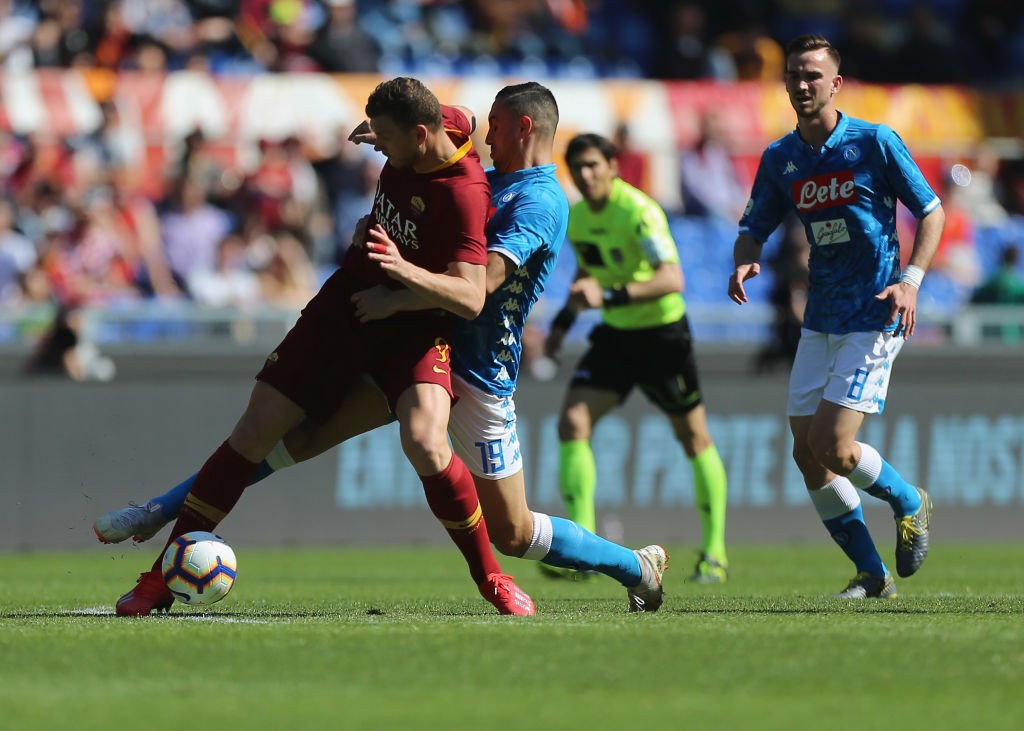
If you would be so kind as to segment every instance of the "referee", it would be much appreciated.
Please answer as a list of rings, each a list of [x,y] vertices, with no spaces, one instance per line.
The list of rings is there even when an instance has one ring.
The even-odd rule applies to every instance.
[[[565,157],[573,180],[583,199],[570,208],[568,237],[577,257],[577,271],[566,305],[553,320],[545,346],[546,355],[555,358],[579,311],[600,307],[602,321],[589,334],[589,347],[576,368],[562,406],[559,421],[560,456],[559,483],[568,518],[596,532],[594,497],[597,475],[590,439],[596,423],[638,387],[667,417],[691,464],[703,536],[699,559],[689,581],[720,584],[729,578],[724,536],[727,484],[725,468],[709,433],[682,291],[684,282],[678,252],[664,212],[654,200],[618,177],[617,149],[611,141],[597,134],[581,134],[569,141]]]

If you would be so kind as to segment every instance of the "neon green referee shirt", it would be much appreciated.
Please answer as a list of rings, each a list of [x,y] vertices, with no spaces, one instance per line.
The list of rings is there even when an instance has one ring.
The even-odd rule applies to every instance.
[[[646,194],[617,177],[612,183],[608,203],[599,211],[593,211],[584,199],[571,206],[567,235],[577,257],[578,266],[582,272],[595,277],[603,289],[652,279],[656,266],[662,263],[678,263],[679,256],[663,209]],[[673,292],[654,300],[601,308],[603,323],[618,329],[638,329],[655,327],[679,321],[685,313],[685,302],[681,294]]]

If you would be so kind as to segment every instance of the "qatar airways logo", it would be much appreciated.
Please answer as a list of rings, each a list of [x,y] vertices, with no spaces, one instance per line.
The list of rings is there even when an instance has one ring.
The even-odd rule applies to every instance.
[[[420,245],[418,239],[417,224],[408,217],[403,216],[403,211],[384,195],[379,182],[372,211],[374,220],[384,228],[390,238],[400,247],[404,246],[413,249],[419,249]],[[423,203],[421,198],[418,203],[411,200],[410,206],[414,214],[422,212]]]
[[[851,203],[858,198],[853,172],[848,170],[836,173],[821,175],[792,183],[792,190],[793,199],[798,211],[813,211]]]

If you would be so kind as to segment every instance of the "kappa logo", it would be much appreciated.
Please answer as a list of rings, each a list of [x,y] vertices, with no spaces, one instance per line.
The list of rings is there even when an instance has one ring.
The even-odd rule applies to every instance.
[[[790,159],[787,163],[782,172],[783,175],[789,175],[798,172],[797,166]]]

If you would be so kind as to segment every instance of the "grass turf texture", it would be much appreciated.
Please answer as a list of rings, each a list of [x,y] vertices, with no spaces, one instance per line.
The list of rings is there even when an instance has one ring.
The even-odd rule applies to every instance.
[[[226,600],[205,610],[176,604],[170,617],[123,619],[112,615],[112,604],[151,560],[156,544],[57,554],[0,554],[0,715],[4,729],[203,729],[667,729],[1018,729],[1024,714],[1024,546],[936,546],[918,577],[896,581],[902,595],[895,601],[844,602],[828,599],[853,573],[833,546],[732,549],[733,581],[722,587],[703,587],[682,583],[696,556],[690,548],[671,547],[665,606],[654,615],[628,614],[622,587],[604,577],[584,582],[545,579],[530,563],[504,558],[503,565],[536,600],[540,614],[530,618],[501,617],[474,592],[458,553],[448,548],[275,550],[237,548],[240,580]]]

